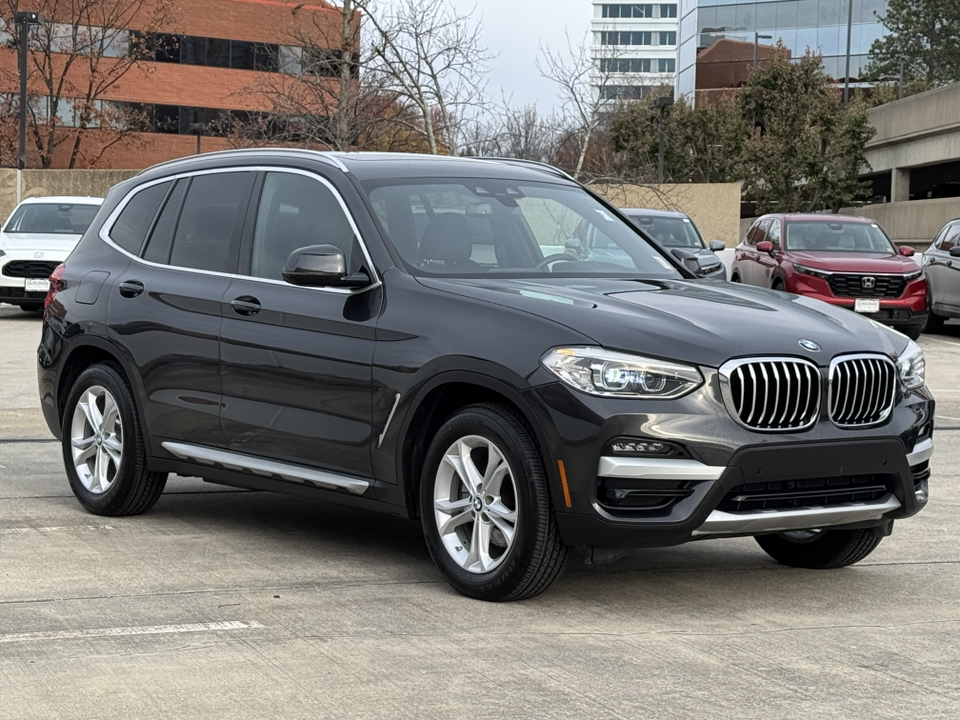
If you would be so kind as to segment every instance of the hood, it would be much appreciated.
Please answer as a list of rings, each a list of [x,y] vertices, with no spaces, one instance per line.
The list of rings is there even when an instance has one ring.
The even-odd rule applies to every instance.
[[[907,338],[875,322],[844,309],[804,297],[720,281],[596,279],[419,279],[428,287],[514,308],[564,325],[606,348],[715,367],[734,357],[773,355],[805,357],[824,367],[835,355],[852,352],[879,352],[896,356],[907,346]],[[812,340],[821,347],[821,352],[809,352],[798,345],[801,339]]]
[[[77,244],[82,236],[81,234],[41,233],[5,233],[0,233],[0,247],[12,250],[56,251],[69,253]]]
[[[851,273],[905,274],[918,270],[920,265],[912,258],[885,253],[846,252],[816,253],[801,251],[790,251],[785,254],[785,259],[815,268],[834,272]]]

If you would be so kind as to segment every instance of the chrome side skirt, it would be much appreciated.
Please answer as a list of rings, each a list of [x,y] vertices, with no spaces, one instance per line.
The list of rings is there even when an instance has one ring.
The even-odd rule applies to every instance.
[[[828,507],[812,507],[787,510],[771,510],[737,513],[714,510],[700,527],[691,534],[695,536],[712,535],[742,535],[772,533],[793,530],[812,529],[878,519],[901,506],[898,499],[891,493],[876,501],[865,503],[849,503]]]
[[[345,490],[360,495],[367,491],[371,485],[369,481],[333,473],[255,457],[214,448],[171,442],[163,442],[162,447],[179,459],[220,467],[230,470],[250,472],[261,476],[272,477],[325,489]]]

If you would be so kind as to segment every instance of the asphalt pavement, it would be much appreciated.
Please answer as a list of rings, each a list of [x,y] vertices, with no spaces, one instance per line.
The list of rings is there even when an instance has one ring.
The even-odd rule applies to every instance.
[[[34,367],[40,317],[3,306],[0,318],[0,719],[232,718],[758,718],[960,718],[960,325],[920,341],[927,354],[928,382],[939,402],[930,507],[915,518],[898,522],[892,536],[861,564],[839,571],[807,571],[777,566],[749,539],[716,540],[667,549],[636,551],[606,566],[573,565],[545,595],[519,604],[486,604],[463,598],[448,588],[432,565],[415,523],[280,495],[233,490],[176,477],[153,510],[136,518],[103,518],[83,512],[68,490],[60,454],[40,416]]]

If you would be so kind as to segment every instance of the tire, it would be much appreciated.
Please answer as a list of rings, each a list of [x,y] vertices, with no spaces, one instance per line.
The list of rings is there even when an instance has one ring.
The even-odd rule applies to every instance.
[[[62,450],[69,483],[79,503],[91,513],[107,516],[123,516],[140,514],[151,508],[162,494],[168,474],[148,472],[140,422],[129,385],[117,366],[101,363],[90,367],[77,378],[69,392],[62,423]]]
[[[931,310],[928,315],[923,331],[932,334],[940,334],[944,332],[944,325],[947,319],[942,316],[936,314]]]
[[[870,529],[847,530],[837,529],[835,530],[803,531],[770,535],[755,536],[756,541],[765,552],[778,562],[793,567],[816,569],[829,569],[845,567],[858,562],[868,556],[879,544],[882,538],[871,533]]]
[[[434,436],[426,456],[420,490],[420,506],[426,544],[434,561],[450,585],[464,596],[487,601],[511,601],[531,598],[545,591],[564,571],[569,549],[562,543],[550,499],[542,459],[525,424],[506,408],[491,403],[466,407],[450,417]],[[499,456],[494,467],[489,466],[492,451]],[[464,481],[464,474],[470,477],[472,468],[476,482]],[[458,458],[457,465],[446,458]]]
[[[20,303],[19,306],[22,311],[27,312],[36,312],[42,310],[42,304],[38,303]]]
[[[731,277],[731,282],[734,283],[741,283],[741,280],[739,275],[734,273]]]
[[[773,284],[771,288],[775,291],[785,292],[785,288],[784,284],[782,280],[776,279]]]
[[[902,331],[907,337],[914,341],[919,339],[924,327],[923,325],[916,325],[912,326],[905,327]]]

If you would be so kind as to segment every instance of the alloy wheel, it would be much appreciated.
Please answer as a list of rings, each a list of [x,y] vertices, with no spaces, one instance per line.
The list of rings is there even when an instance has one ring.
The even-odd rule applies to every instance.
[[[507,556],[516,536],[518,517],[517,492],[513,472],[503,452],[489,439],[476,435],[467,435],[453,442],[445,452],[436,473],[434,489],[434,517],[441,541],[448,554],[464,570],[476,574],[489,572],[499,566]]]
[[[70,436],[72,456],[77,475],[84,488],[94,494],[102,494],[108,491],[117,479],[123,457],[123,426],[118,405],[113,395],[104,387],[95,385],[84,390],[77,402],[73,415]]]

